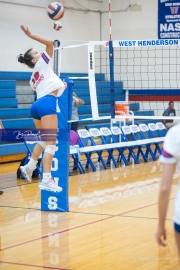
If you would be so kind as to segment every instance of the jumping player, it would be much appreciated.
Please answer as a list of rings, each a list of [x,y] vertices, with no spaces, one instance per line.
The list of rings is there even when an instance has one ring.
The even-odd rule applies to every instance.
[[[52,179],[51,172],[52,160],[55,153],[56,147],[56,134],[58,126],[57,115],[56,111],[57,99],[58,96],[62,95],[66,86],[62,81],[53,71],[49,63],[53,55],[54,48],[53,41],[45,37],[37,35],[31,33],[27,27],[21,26],[21,28],[26,35],[30,38],[39,42],[47,46],[43,53],[38,52],[36,49],[29,49],[24,55],[20,54],[18,57],[18,62],[26,64],[28,67],[34,69],[30,80],[30,84],[32,88],[37,94],[37,100],[32,104],[31,111],[31,115],[35,124],[37,130],[45,131],[46,130],[49,135],[51,131],[54,137],[50,140],[39,141],[36,145],[31,156],[30,160],[27,165],[19,167],[23,175],[28,182],[32,182],[32,173],[36,167],[37,161],[44,149],[43,166],[43,176],[41,184],[40,183],[39,188],[56,192],[62,191],[62,188],[56,185],[54,180]]]
[[[170,129],[166,135],[161,156],[160,157],[160,161],[163,166],[162,179],[159,196],[159,220],[158,229],[156,234],[156,238],[159,245],[165,246],[166,235],[165,222],[166,216],[169,200],[170,195],[171,187],[173,183],[173,175],[175,171],[177,165],[179,177],[180,175],[180,123]],[[179,254],[180,259],[180,186],[178,183],[178,187],[177,194],[175,200],[174,219],[173,217],[174,223],[175,236]]]

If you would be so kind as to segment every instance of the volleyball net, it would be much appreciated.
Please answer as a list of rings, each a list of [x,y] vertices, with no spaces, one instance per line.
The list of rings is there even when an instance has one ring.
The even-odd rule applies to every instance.
[[[94,41],[84,44],[68,46],[60,49],[60,60],[63,56],[68,62],[69,70],[65,72],[71,72],[72,63],[76,64],[78,72],[83,69],[84,76],[74,78],[74,91],[85,100],[86,107],[80,109],[80,113],[84,111],[84,118],[95,120],[99,119],[123,118],[123,115],[115,116],[115,104],[119,102],[129,102],[131,114],[130,119],[156,119],[161,120],[163,113],[168,107],[169,101],[173,101],[176,112],[176,117],[170,116],[168,119],[180,120],[179,114],[180,110],[180,78],[179,74],[180,70],[180,49],[179,51],[180,40],[144,40],[102,41]],[[62,55],[67,51],[68,57]],[[83,64],[83,68],[81,70],[81,64]]]
[[[144,112],[144,115],[158,116],[162,116],[164,111],[168,106],[168,101],[174,101],[177,115],[179,115],[180,103],[179,105],[180,96],[180,92],[179,88],[180,84],[180,80],[179,75],[180,67],[179,54],[180,56],[179,44],[179,40],[144,40],[142,41],[124,41],[114,42],[114,76],[115,80],[123,81],[123,88],[128,89],[129,91],[129,101],[131,102],[138,103],[140,107],[140,111]]]

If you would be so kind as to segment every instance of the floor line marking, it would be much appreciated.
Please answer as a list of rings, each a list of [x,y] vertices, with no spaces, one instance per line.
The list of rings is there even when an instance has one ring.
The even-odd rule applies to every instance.
[[[20,207],[16,206],[18,207],[14,206],[0,206],[0,208],[14,208],[28,210],[39,210],[40,212],[40,208],[26,208]]]
[[[54,233],[54,235],[59,234],[65,233],[76,229],[80,228],[97,223],[103,221],[116,217],[132,212],[148,207],[155,205],[159,204],[158,203],[154,203],[154,204],[147,205],[143,207],[141,207],[131,210],[121,213],[116,216],[109,216],[105,218],[91,222],[80,225],[69,229],[67,229]],[[22,243],[16,244],[12,246],[1,249],[0,249],[1,251],[13,248],[19,246],[36,241],[44,239],[50,236],[46,235],[35,239],[30,240]],[[173,198],[169,199],[171,200],[175,199]]]
[[[119,217],[117,216],[121,217],[134,218],[149,219],[156,219],[157,221],[158,217],[150,217],[134,216],[125,216],[117,214],[107,214],[109,213],[104,214],[91,212],[87,212],[73,211],[69,211],[69,213],[85,214],[90,215],[104,216],[111,217]],[[25,208],[21,207],[7,206],[0,206],[1,209],[1,207],[4,208],[2,207],[7,208],[5,207],[10,208],[14,208],[26,210],[35,210],[40,211],[40,209],[38,208]],[[172,221],[172,219],[166,219],[167,221],[169,221],[167,220]]]
[[[136,218],[149,219],[153,219],[157,220],[159,218],[157,217],[150,217],[134,216],[127,216],[116,214],[103,214],[91,212],[88,213],[84,212],[83,212],[69,211],[73,213],[86,214],[92,215],[103,216],[118,217]],[[169,221],[167,220],[172,221],[172,219],[166,219],[167,221]]]
[[[11,188],[15,188],[16,187],[29,185],[29,183],[23,183],[21,184],[20,184],[13,186],[2,187],[1,190],[5,190]],[[37,182],[42,182],[40,180],[36,180],[33,182],[31,182],[31,186],[33,184],[39,183]]]
[[[0,263],[10,264],[22,266],[32,267],[41,268],[49,269],[58,270],[69,270],[71,269],[59,268],[45,266],[41,266],[28,264],[19,263],[9,262],[0,260]]]

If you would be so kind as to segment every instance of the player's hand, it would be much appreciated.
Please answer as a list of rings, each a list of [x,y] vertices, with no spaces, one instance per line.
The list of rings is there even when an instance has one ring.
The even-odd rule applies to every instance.
[[[156,234],[156,239],[159,245],[163,246],[167,246],[166,245],[164,241],[166,240],[166,231],[164,227],[159,227]]]
[[[67,84],[64,80],[63,82],[66,90],[67,86]]]
[[[31,33],[28,28],[29,27],[26,27],[22,25],[20,26],[23,32],[29,37],[31,37],[32,34]]]

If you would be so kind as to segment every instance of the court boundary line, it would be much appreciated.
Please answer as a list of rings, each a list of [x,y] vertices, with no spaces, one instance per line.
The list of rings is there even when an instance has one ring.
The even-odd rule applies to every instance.
[[[89,212],[90,213],[83,212],[69,211],[69,212],[73,213],[86,214],[93,215],[102,216],[117,217],[137,218],[148,219],[153,219],[157,220],[158,218],[149,217],[137,216],[124,216],[120,214],[104,214]],[[172,219],[168,219],[168,218],[164,220],[171,221],[172,221]]]
[[[14,209],[18,208],[16,209],[30,210],[37,210],[41,211],[41,209],[39,208],[26,208],[15,206],[0,206],[0,208],[16,208]]]
[[[117,214],[107,214],[109,213],[103,214],[99,213],[89,212],[73,211],[70,211],[66,213],[84,214],[91,215],[101,216],[114,217],[121,216],[119,217],[135,218],[148,219],[152,219],[156,220],[159,218],[154,218],[138,216],[125,216]],[[34,210],[41,211],[40,207],[39,209],[37,208],[25,208],[21,207],[9,206],[0,206],[1,209],[1,207],[4,208],[12,208],[26,210]],[[171,221],[172,221],[172,219],[168,219],[168,218],[164,220]]]
[[[128,213],[140,210],[141,209],[142,209],[153,206],[159,204],[157,203],[159,202],[155,203],[141,207],[124,212],[119,214],[115,216],[109,216],[105,218],[91,222],[80,225],[69,229],[67,229],[54,233],[54,235],[59,234],[60,234],[70,231],[80,228],[97,223],[103,221],[116,217],[121,216]],[[11,246],[1,249],[0,250],[1,251],[7,250],[18,246],[24,245],[28,243],[31,243],[36,241],[45,239],[46,238],[50,236],[46,235],[44,236],[30,240],[27,241],[22,243],[16,244],[12,246]],[[170,198],[172,199],[168,199],[170,200],[174,200],[176,198]]]
[[[21,186],[25,186],[31,184],[31,185],[34,184],[38,184],[36,183],[41,182],[41,180],[34,180],[34,182],[28,183],[23,183],[18,185],[12,186],[2,187],[1,190],[4,190],[17,187]],[[25,179],[21,179],[19,180],[26,181]],[[35,182],[36,181],[38,182]]]
[[[28,264],[19,263],[9,262],[0,260],[0,263],[9,264],[17,265],[21,266],[34,267],[39,268],[43,268],[55,270],[69,270],[71,269],[61,268],[57,268],[45,266],[41,266]]]

